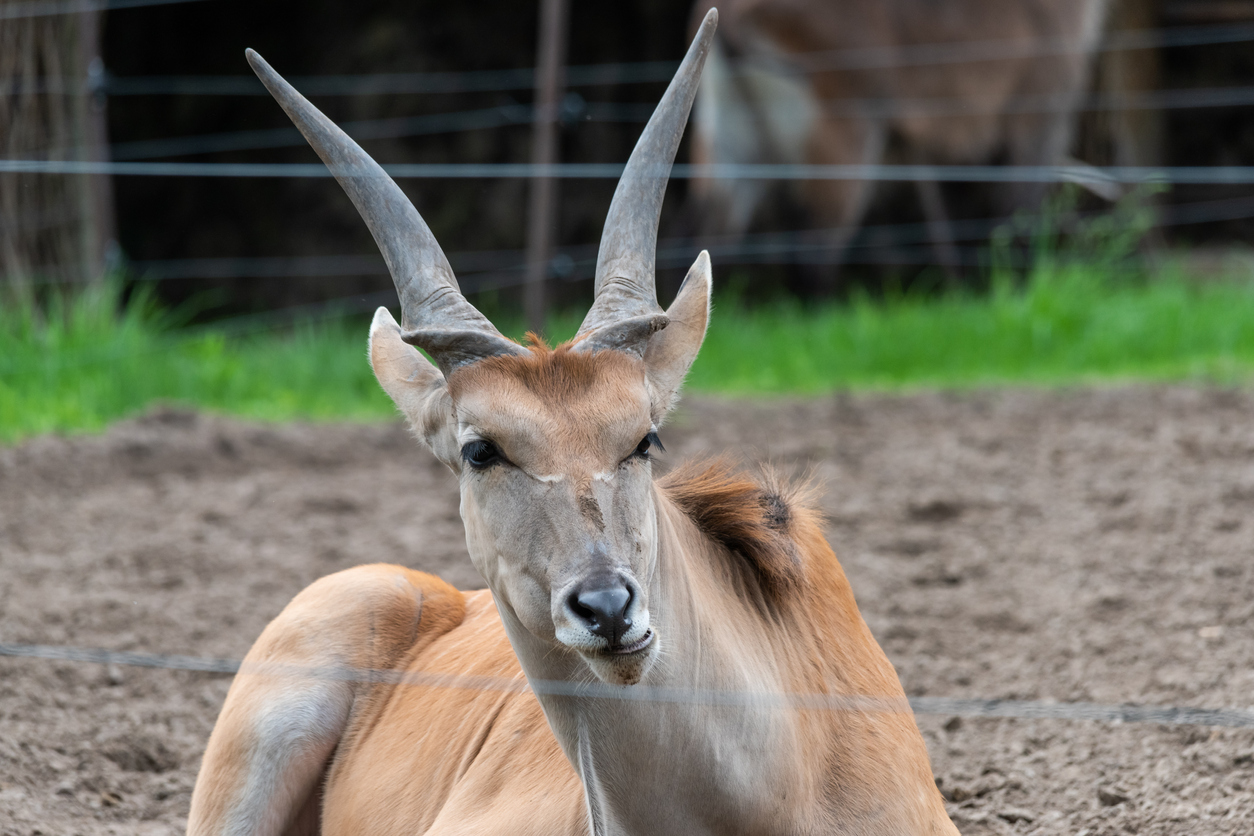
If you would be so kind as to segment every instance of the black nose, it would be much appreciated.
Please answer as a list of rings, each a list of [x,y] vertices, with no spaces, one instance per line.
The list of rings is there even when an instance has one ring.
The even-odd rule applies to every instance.
[[[633,597],[632,592],[622,580],[616,577],[599,577],[585,580],[570,595],[568,603],[571,610],[591,632],[606,639],[612,647],[620,644],[621,638],[633,624],[625,615]]]

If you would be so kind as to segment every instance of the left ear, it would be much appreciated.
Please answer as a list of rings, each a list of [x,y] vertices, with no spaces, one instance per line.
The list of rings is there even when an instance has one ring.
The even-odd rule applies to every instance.
[[[386,308],[380,307],[376,312],[370,331],[368,351],[371,365],[377,380],[406,418],[411,427],[438,458],[456,473],[460,468],[460,454],[454,433],[453,408],[445,378],[439,369],[403,340],[401,328]]]
[[[688,272],[675,299],[666,312],[669,324],[651,337],[644,354],[644,360],[652,405],[652,421],[659,427],[676,402],[679,389],[701,346],[707,329],[711,304],[710,300],[712,281],[710,259],[707,251],[702,251]]]

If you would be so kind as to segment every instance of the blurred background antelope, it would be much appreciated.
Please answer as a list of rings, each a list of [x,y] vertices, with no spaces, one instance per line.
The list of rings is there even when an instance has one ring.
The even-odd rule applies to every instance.
[[[875,165],[886,162],[929,165],[1002,163],[1021,167],[1068,163],[1079,109],[1090,84],[1095,54],[1101,43],[1110,0],[1024,0],[1008,3],[979,0],[733,0],[722,4],[726,21],[703,83],[692,153],[695,162],[721,164]],[[792,181],[784,191],[765,179],[699,178],[694,181],[695,212],[701,232],[739,236],[781,209],[767,204],[773,191],[794,202],[805,224],[819,231],[812,291],[830,291],[838,263],[876,193],[875,179]],[[922,177],[913,183],[939,264],[952,272],[960,266],[946,207],[946,187]],[[985,210],[1004,215],[1039,204],[1045,183],[1003,183],[987,197]],[[702,0],[696,14],[715,4]]]

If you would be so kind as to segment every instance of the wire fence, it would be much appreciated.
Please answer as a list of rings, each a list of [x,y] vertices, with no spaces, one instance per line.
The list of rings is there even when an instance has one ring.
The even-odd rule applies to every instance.
[[[707,705],[713,707],[734,707],[931,714],[977,717],[1066,720],[1246,728],[1254,728],[1254,711],[1234,708],[1211,709],[1175,706],[1116,705],[1085,702],[914,696],[906,699],[853,694],[752,692],[649,686],[615,686],[604,683],[530,679],[387,669],[368,669],[339,666],[313,666],[180,655],[152,654],[58,645],[0,644],[0,656],[236,675],[310,678],[323,680],[513,693],[532,693],[609,700]]]
[[[1254,41],[1254,23],[1161,28],[1112,32],[1096,45],[1088,38],[1062,37],[1028,40],[1021,38],[915,44],[889,47],[862,47],[793,54],[785,66],[798,73],[911,68],[1049,57],[1073,54],[1222,45]],[[504,92],[535,89],[534,67],[499,70],[289,76],[291,83],[309,96],[347,96],[393,94],[418,95],[479,92]],[[159,76],[118,77],[105,75],[92,89],[81,79],[45,78],[22,90],[52,94],[80,94],[99,91],[111,96],[175,95],[269,96],[257,78],[243,75]],[[566,86],[577,87],[669,82],[679,61],[648,61],[568,66],[566,70]],[[94,9],[190,2],[199,0],[115,0],[115,4],[95,4]],[[62,14],[84,4],[79,0],[60,3],[31,3],[20,6],[63,8]],[[779,66],[779,58],[771,57],[771,64]]]
[[[1078,183],[1098,189],[1148,183],[1233,186],[1254,184],[1254,166],[1096,167],[1084,165],[824,165],[718,164],[676,166],[670,175],[677,179],[958,183]],[[903,68],[1041,57],[1073,53],[1202,46],[1254,41],[1254,23],[1112,32],[1098,46],[1085,39],[1062,37],[1042,40],[1000,39],[841,49],[792,55],[787,66],[798,72]],[[305,141],[293,127],[121,142],[110,147],[110,161],[78,159],[0,159],[0,173],[84,176],[234,178],[326,178],[333,173],[317,163],[190,162],[153,161],[165,157],[300,146]],[[1097,110],[1230,108],[1254,105],[1254,86],[1091,94],[1077,103],[1072,96],[1021,96],[1006,102],[955,97],[919,99],[847,99],[822,103],[830,115],[853,118]],[[291,77],[309,95],[339,96],[414,93],[500,92],[534,88],[533,67],[503,70]],[[395,138],[533,124],[538,114],[532,105],[511,103],[464,111],[346,122],[343,127],[360,140]],[[745,263],[929,263],[927,250],[875,253],[865,240],[850,252],[835,252],[831,242],[810,240],[742,242],[716,246],[717,256]],[[617,179],[623,166],[607,163],[570,163],[541,166],[524,163],[448,164],[411,163],[384,166],[397,179]],[[96,72],[88,92],[106,95],[269,95],[253,76],[114,77]],[[566,69],[570,87],[669,81],[677,64],[669,60],[573,66]],[[335,256],[265,265],[256,259],[234,259],[233,275],[350,275],[363,269],[346,263],[354,257]],[[644,122],[653,105],[586,101],[574,93],[562,106],[561,118],[571,121]],[[46,14],[135,7],[192,0],[70,0],[8,5],[12,14]],[[45,92],[83,92],[88,80],[41,79]],[[517,263],[494,268],[483,286],[508,287]],[[561,252],[555,262],[583,271],[587,256]],[[957,250],[953,266],[978,265],[980,252]],[[921,244],[935,239],[935,229],[914,240]],[[162,268],[151,262],[151,275],[160,277]],[[954,242],[968,240],[956,232]]]
[[[961,183],[1080,183],[1097,189],[1149,183],[1234,186],[1254,184],[1254,166],[1133,166],[875,165],[680,164],[670,172],[675,179]],[[0,159],[0,173],[53,175],[233,178],[326,178],[334,174],[321,164],[151,161],[155,158],[297,146],[305,142],[293,127],[116,143],[111,148],[111,162],[76,159]],[[675,239],[659,242],[658,267],[685,267],[697,246],[709,248],[716,259],[737,264],[933,264],[936,229],[926,223],[865,229],[847,246],[840,230],[812,230],[715,240]],[[1090,95],[1078,104],[1060,96],[1022,96],[1007,103],[953,98],[907,99],[850,99],[824,103],[834,115],[887,117],[900,115],[959,116],[993,111],[1023,113],[1080,108],[1097,110],[1238,107],[1254,104],[1254,86]],[[845,49],[797,55],[794,68],[804,72],[897,68],[1036,57],[1094,50],[1092,43],[1071,37],[1031,42],[1008,39]],[[378,256],[333,255],[329,256],[198,259],[135,262],[138,278],[157,281],[208,278],[380,275],[387,271]],[[506,70],[292,77],[310,95],[357,95],[391,93],[498,92],[534,87],[533,67]],[[360,140],[393,138],[531,124],[538,114],[531,105],[511,103],[466,111],[344,122],[343,127]],[[412,164],[384,166],[396,179],[618,179],[624,166],[610,163],[526,164]],[[119,78],[97,73],[92,90],[109,95],[269,95],[253,76],[149,77]],[[1254,23],[1110,32],[1096,51],[1199,46],[1254,41]],[[468,292],[520,285],[526,254],[517,250],[451,254]],[[567,67],[571,87],[669,81],[677,62],[655,61]],[[1007,218],[950,221],[951,267],[982,266],[987,236]],[[653,105],[586,101],[574,94],[563,103],[561,117],[570,120],[645,122]],[[1165,208],[1159,226],[1254,217],[1254,203],[1241,199]],[[193,0],[72,0],[8,5],[9,12],[47,14],[136,7]],[[590,276],[594,247],[563,247],[551,261],[551,278],[573,281]],[[365,297],[356,296],[274,312],[282,318],[336,316],[359,309]],[[80,282],[47,270],[32,285]],[[69,93],[82,84],[43,79]]]
[[[864,226],[852,241],[843,242],[841,229],[817,229],[727,236],[659,238],[655,255],[658,269],[686,268],[702,248],[720,265],[762,264],[926,265],[935,263],[933,230],[924,222]],[[134,281],[153,282],[217,279],[270,279],[388,275],[386,264],[379,253],[295,256],[213,257],[129,261],[124,265],[127,276]],[[526,251],[518,249],[447,252],[464,292],[473,293],[522,285],[526,266]],[[1254,195],[1160,206],[1152,220],[1153,226],[1162,228],[1254,218]],[[987,267],[989,237],[1000,227],[1012,222],[1029,228],[1043,221],[1043,216],[1025,213],[1017,216],[955,220],[950,223],[950,241],[957,245],[958,266]],[[598,248],[591,244],[560,247],[550,261],[549,278],[574,283],[592,277]],[[358,311],[361,298],[385,305],[395,301],[377,293],[273,311],[282,318],[321,318],[324,309],[331,318]],[[77,284],[86,280],[76,274],[59,275],[55,269],[46,268],[28,282],[33,285]],[[1028,266],[1029,255],[1013,250],[1004,254],[1007,267]],[[1075,221],[1091,220],[1101,213],[1077,212]],[[227,328],[233,320],[221,320]]]
[[[961,117],[985,114],[1024,114],[1073,111],[1172,110],[1228,108],[1254,105],[1254,86],[1169,90],[1132,94],[1097,94],[1077,103],[1069,96],[1024,96],[1007,101],[946,98],[924,99],[834,99],[823,103],[825,113],[836,118],[877,119],[919,117]],[[511,103],[491,107],[442,113],[341,122],[340,127],[357,141],[415,137],[534,124],[538,109],[529,104]],[[305,146],[305,140],[293,126],[120,142],[109,146],[108,159],[120,161]],[[644,123],[652,115],[653,105],[587,101],[573,92],[567,96],[557,117],[566,124],[595,123]],[[764,117],[771,119],[769,102]]]
[[[1254,185],[1254,166],[1091,166],[1086,164],[1064,165],[928,165],[890,164],[677,164],[668,170],[671,179],[802,181],[857,181],[959,183],[1062,183],[1131,185],[1150,184],[1181,185]],[[318,178],[372,176],[369,170],[339,167],[334,171],[319,163],[122,162],[68,160],[0,159],[0,173],[31,174],[228,178]],[[626,165],[621,163],[400,163],[380,166],[392,179],[532,179],[537,178],[618,180]]]

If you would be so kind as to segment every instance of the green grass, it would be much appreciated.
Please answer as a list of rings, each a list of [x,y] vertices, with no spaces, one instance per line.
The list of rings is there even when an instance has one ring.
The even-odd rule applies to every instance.
[[[718,297],[706,343],[689,379],[688,390],[737,394],[814,393],[849,388],[961,387],[1012,384],[1054,385],[1119,380],[1202,380],[1241,384],[1254,377],[1254,285],[1234,281],[1198,283],[1170,270],[1153,280],[1108,280],[1105,268],[1042,256],[1024,280],[999,270],[991,293],[899,294],[876,300],[861,295],[848,304],[804,305],[784,301],[750,309],[731,296]],[[250,333],[178,329],[171,318],[140,299],[118,314],[117,291],[108,285],[67,302],[52,301],[40,317],[29,304],[7,304],[0,311],[0,442],[42,433],[92,431],[162,401],[266,420],[380,419],[395,414],[371,377],[365,354],[366,321],[359,317]],[[570,314],[555,318],[550,332],[559,337],[573,333],[580,317]]]
[[[843,388],[959,387],[1006,384],[1057,385],[1118,380],[1205,380],[1232,383],[1248,380],[1254,372],[1254,285],[1230,282],[1198,284],[1173,273],[1148,282],[1118,283],[1102,280],[1102,274],[1079,264],[1036,269],[1023,287],[1015,289],[1008,280],[998,281],[990,294],[950,293],[940,297],[898,296],[876,301],[861,295],[847,305],[807,306],[782,302],[765,311],[751,311],[735,304],[717,307],[703,351],[689,378],[690,388],[733,393],[815,393]]]
[[[391,404],[372,378],[366,361],[365,324],[342,321],[300,325],[283,331],[238,335],[222,330],[180,331],[150,305],[133,303],[117,316],[117,290],[107,285],[64,304],[55,302],[41,322],[32,317],[29,305],[11,305],[0,311],[0,440],[7,441],[49,431],[97,431],[116,419],[140,412],[155,402],[173,402],[265,420],[316,419],[378,419],[394,414]]]

